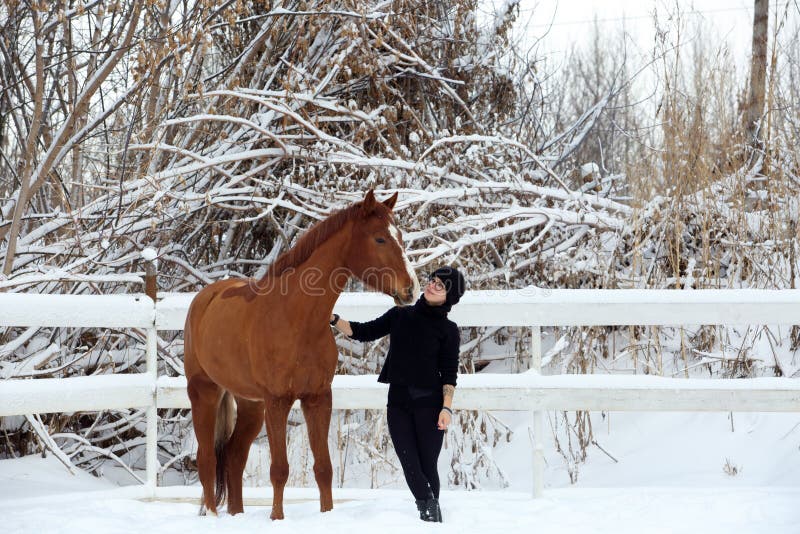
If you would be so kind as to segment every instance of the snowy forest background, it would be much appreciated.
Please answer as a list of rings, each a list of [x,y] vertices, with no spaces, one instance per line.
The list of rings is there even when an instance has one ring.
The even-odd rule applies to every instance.
[[[191,292],[219,278],[257,276],[310,225],[363,196],[368,188],[401,193],[397,211],[410,258],[420,274],[446,262],[466,270],[470,289],[557,288],[796,288],[798,281],[800,46],[797,3],[756,1],[754,55],[743,73],[717,35],[674,3],[654,13],[655,38],[648,62],[630,62],[624,35],[595,31],[587,46],[577,47],[557,66],[532,43],[512,37],[519,4],[511,0],[487,15],[474,0],[354,1],[67,0],[60,2],[2,0],[0,12],[0,291],[51,293],[142,293],[145,247],[157,250],[159,292]],[[798,376],[800,328],[699,326],[690,328],[610,327],[544,329],[545,373],[625,373],[710,377]],[[144,368],[144,331],[124,330],[9,328],[0,330],[0,377],[7,379],[138,372]],[[43,431],[80,467],[98,474],[124,463],[138,469],[144,466],[143,410],[109,411],[0,419],[0,459],[36,453],[48,442]],[[400,477],[381,411],[336,412],[331,432],[337,483],[378,485]],[[448,441],[450,487],[504,486],[505,475],[492,459],[492,447],[509,436],[510,428],[488,413],[461,413]],[[462,373],[525,371],[531,332],[516,328],[462,329]],[[165,480],[195,480],[189,412],[162,410],[160,452]],[[593,443],[589,413],[550,413],[550,427],[573,480]],[[339,373],[377,373],[386,342],[354,345],[340,337]],[[291,485],[314,484],[302,416],[290,419]],[[160,374],[182,375],[182,336],[176,332],[159,340]],[[254,472],[253,484],[269,478]]]

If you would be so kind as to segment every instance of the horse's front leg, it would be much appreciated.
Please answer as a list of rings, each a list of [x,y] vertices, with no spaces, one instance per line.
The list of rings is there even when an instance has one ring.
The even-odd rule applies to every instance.
[[[310,445],[314,458],[314,469],[315,477],[320,493],[320,512],[326,512],[332,510],[333,506],[332,491],[332,468],[328,445],[328,438],[332,409],[332,396],[330,389],[320,394],[302,397],[301,404],[308,430]]]
[[[273,488],[273,503],[270,518],[275,520],[284,518],[283,507],[283,498],[284,490],[289,474],[289,468],[287,456],[286,429],[288,415],[293,402],[293,398],[283,397],[265,396],[265,421],[271,456],[270,477]]]

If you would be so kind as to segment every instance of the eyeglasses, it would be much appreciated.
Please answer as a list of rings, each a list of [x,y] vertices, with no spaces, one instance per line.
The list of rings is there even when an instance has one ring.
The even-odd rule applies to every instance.
[[[445,287],[443,283],[439,280],[435,278],[431,278],[428,282],[429,285],[432,284],[435,290],[440,291],[445,291]]]

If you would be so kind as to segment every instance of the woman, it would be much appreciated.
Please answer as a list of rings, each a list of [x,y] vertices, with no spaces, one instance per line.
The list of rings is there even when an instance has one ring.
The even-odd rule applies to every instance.
[[[432,273],[423,294],[413,306],[393,308],[377,319],[363,323],[347,321],[334,314],[331,319],[331,324],[354,340],[371,341],[390,334],[389,350],[377,381],[390,384],[387,405],[387,418],[390,435],[409,487],[414,496],[422,520],[442,522],[441,510],[438,502],[440,487],[437,465],[445,431],[451,422],[453,397],[456,385],[460,339],[458,326],[446,317],[453,305],[458,303],[465,290],[465,279],[455,267],[444,266]]]

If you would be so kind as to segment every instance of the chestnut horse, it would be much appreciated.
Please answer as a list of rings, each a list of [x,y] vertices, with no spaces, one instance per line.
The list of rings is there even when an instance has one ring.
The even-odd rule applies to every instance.
[[[328,324],[335,302],[352,275],[368,286],[393,296],[396,304],[411,304],[418,296],[420,286],[407,258],[392,213],[398,194],[380,203],[370,190],[363,200],[337,212],[310,228],[291,249],[280,256],[261,280],[232,279],[215,282],[200,291],[190,305],[185,328],[185,371],[198,446],[197,461],[203,492],[200,511],[216,514],[227,493],[229,514],[242,513],[242,477],[250,446],[265,421],[271,456],[270,477],[273,488],[272,519],[283,519],[283,495],[289,472],[286,445],[286,424],[291,405],[299,398],[307,425],[322,513],[332,509],[332,467],[327,443],[332,409],[331,385],[338,359],[336,342]]]

